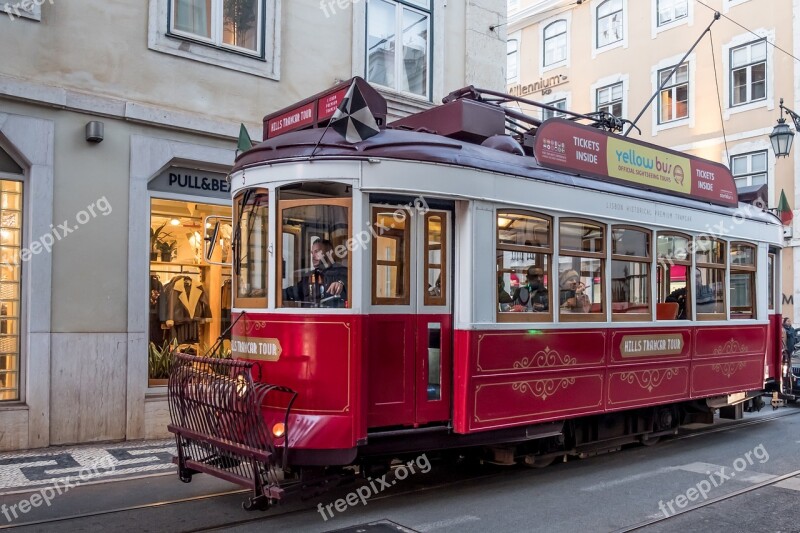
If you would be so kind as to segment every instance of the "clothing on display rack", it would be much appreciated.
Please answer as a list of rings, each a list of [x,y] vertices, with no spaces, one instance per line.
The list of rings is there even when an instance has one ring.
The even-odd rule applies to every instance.
[[[150,278],[149,307],[149,340],[157,345],[162,345],[165,336],[164,332],[161,328],[161,323],[159,319],[158,306],[160,296],[163,291],[163,285],[160,281],[157,275],[151,274]]]
[[[162,329],[168,330],[168,337],[170,341],[177,340],[178,344],[200,342],[200,324],[210,322],[212,315],[207,296],[201,282],[184,275],[178,275],[163,287],[158,303],[158,316]]]

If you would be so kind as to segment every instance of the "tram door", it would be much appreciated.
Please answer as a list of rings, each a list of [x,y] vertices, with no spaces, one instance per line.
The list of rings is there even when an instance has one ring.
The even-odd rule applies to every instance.
[[[367,370],[368,380],[368,427],[411,426],[449,420],[451,411],[452,333],[452,308],[451,271],[452,251],[451,212],[442,210],[422,210],[405,206],[380,204],[371,206],[372,239],[371,244],[371,308],[368,325]]]

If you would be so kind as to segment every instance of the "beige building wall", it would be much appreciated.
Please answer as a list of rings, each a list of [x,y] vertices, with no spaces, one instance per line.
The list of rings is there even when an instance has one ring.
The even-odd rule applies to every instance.
[[[147,293],[149,238],[149,180],[171,165],[225,173],[233,163],[240,122],[245,124],[254,140],[261,139],[262,117],[356,75],[365,76],[366,0],[323,2],[316,0],[267,0],[265,59],[256,60],[165,35],[167,0],[45,0],[32,12],[18,18],[12,1],[9,15],[0,3],[0,148],[12,154],[25,170],[26,204],[25,247],[66,220],[74,227],[76,214],[104,198],[111,211],[93,218],[24,265],[22,373],[21,402],[0,402],[0,451],[70,443],[166,436],[166,404],[164,390],[147,389]],[[506,0],[431,0],[432,14],[430,71],[432,82],[430,97],[419,97],[383,88],[393,119],[432,106],[450,91],[472,83],[500,90],[504,83],[505,28],[489,29],[506,18]],[[84,127],[90,120],[104,123],[104,140],[96,144],[85,141]]]
[[[796,146],[789,157],[776,160],[768,136],[780,115],[779,100],[784,97],[786,107],[800,110],[800,71],[796,61],[785,52],[800,58],[800,2],[796,0],[709,0],[704,3],[723,14],[689,55],[689,105],[687,118],[659,124],[657,97],[637,122],[641,135],[634,130],[630,135],[644,141],[694,154],[730,166],[730,156],[766,150],[770,208],[777,207],[782,189],[795,213],[794,227],[787,230],[794,237],[786,239],[783,262],[783,313],[800,326],[800,269],[793,268],[800,256],[796,250],[800,242],[800,224],[797,220],[800,195],[796,169],[800,168],[800,151]],[[509,11],[508,36],[518,42],[518,78],[506,80],[509,92],[519,95],[528,86],[526,98],[545,103],[566,99],[569,110],[585,113],[595,111],[598,88],[622,82],[623,89],[622,118],[633,121],[658,88],[658,71],[676,65],[715,18],[713,11],[692,0],[687,1],[687,15],[661,27],[656,24],[656,0],[622,0],[622,41],[600,48],[596,46],[596,12],[602,0],[586,0],[580,4],[559,0],[517,0],[517,8]],[[769,43],[766,47],[766,98],[746,105],[731,106],[730,49],[765,37]],[[557,20],[567,20],[567,55],[565,60],[548,66],[543,65],[543,33],[545,27]],[[535,116],[541,116],[541,110],[530,106],[522,106]]]

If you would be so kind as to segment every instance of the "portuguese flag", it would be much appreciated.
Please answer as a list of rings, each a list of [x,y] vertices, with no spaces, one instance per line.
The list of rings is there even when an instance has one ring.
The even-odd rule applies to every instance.
[[[793,218],[793,214],[788,202],[784,191],[782,190],[777,210],[783,225],[789,225]]]

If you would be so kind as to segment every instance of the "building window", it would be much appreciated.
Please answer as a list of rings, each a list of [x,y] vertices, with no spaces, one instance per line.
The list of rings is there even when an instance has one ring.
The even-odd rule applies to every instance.
[[[612,85],[600,88],[596,90],[597,111],[605,111],[617,117],[621,117],[623,112],[623,84],[621,82]]]
[[[561,321],[601,321],[605,319],[604,294],[605,226],[595,222],[578,220],[562,219],[560,223],[559,238],[558,276],[559,292],[559,316]]]
[[[264,4],[264,0],[170,0],[170,34],[201,41],[213,46],[232,49],[249,54],[261,56],[263,52],[262,40]]]
[[[756,247],[746,243],[731,243],[730,261],[731,279],[730,295],[731,315],[732,319],[756,318],[755,309]]]
[[[567,115],[564,113],[560,113],[560,112],[548,109],[542,109],[542,121],[552,118],[559,117],[564,117]],[[551,102],[549,102],[546,104],[562,110],[566,109],[566,99],[562,99]]]
[[[397,90],[427,97],[429,93],[430,81],[429,67],[430,47],[430,21],[431,17],[430,0],[411,0],[405,1],[383,0],[369,0],[367,7],[367,78],[369,82],[374,83]]]
[[[512,83],[517,81],[518,73],[519,43],[517,39],[511,39],[507,41],[507,83]]]
[[[671,76],[672,67],[659,71],[658,76],[659,87],[663,87],[660,92],[659,101],[659,124],[661,124],[680,119],[687,118],[689,114],[689,107],[688,103],[689,93],[689,65],[684,63],[679,66]]]
[[[496,254],[497,276],[497,320],[507,322],[539,322],[552,320],[552,298],[549,290],[552,278],[551,267],[552,255],[551,218],[545,215],[518,211],[497,211],[497,243]]]
[[[543,38],[544,44],[544,66],[552,65],[566,60],[567,48],[567,24],[565,20],[559,20],[547,25],[544,29],[544,34]]]
[[[22,233],[22,182],[4,179],[0,181],[0,401],[20,401],[20,348],[21,268],[20,256]],[[0,154],[6,153],[0,148]]]
[[[766,40],[761,40],[731,49],[731,101],[733,106],[740,105],[766,98]]]
[[[662,26],[688,16],[688,0],[657,0],[658,26]]]
[[[611,273],[612,315],[613,320],[649,320],[651,316],[650,301],[650,272],[652,263],[650,250],[651,236],[650,232],[636,228],[632,228],[621,226],[613,226],[611,233],[612,257]]]
[[[607,0],[598,6],[597,11],[596,29],[597,33],[597,48],[599,48],[623,40],[623,7],[622,0]]]
[[[736,183],[737,188],[748,186],[767,184],[767,150],[759,151],[730,157],[730,167]]]

